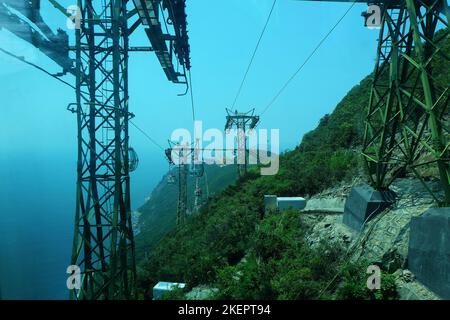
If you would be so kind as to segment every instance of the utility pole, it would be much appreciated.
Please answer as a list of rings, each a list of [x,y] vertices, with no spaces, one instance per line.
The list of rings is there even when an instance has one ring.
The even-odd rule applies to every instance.
[[[249,111],[244,113],[238,112],[236,109],[234,112],[228,109],[226,109],[227,114],[226,119],[225,130],[228,131],[234,128],[236,129],[237,151],[236,157],[238,178],[242,177],[247,173],[248,161],[248,156],[247,139],[246,134],[247,130],[253,130],[259,122],[259,116],[254,115],[255,108]]]

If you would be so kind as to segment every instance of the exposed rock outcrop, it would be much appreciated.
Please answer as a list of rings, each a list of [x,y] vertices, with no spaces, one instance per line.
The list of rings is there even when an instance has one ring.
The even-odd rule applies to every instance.
[[[348,259],[355,260],[361,259],[381,266],[384,271],[394,274],[396,281],[400,298],[408,300],[425,299],[439,299],[437,296],[416,280],[414,276],[407,268],[407,262],[409,238],[409,225],[412,217],[418,216],[434,205],[433,200],[419,180],[413,179],[400,179],[392,185],[392,190],[398,194],[398,201],[394,206],[386,210],[368,222],[361,233],[356,232],[342,223],[342,214],[329,214],[329,203],[338,203],[342,196],[343,190],[350,190],[351,187],[340,186],[311,198],[312,204],[309,208],[314,208],[314,213],[304,212],[303,218],[306,224],[311,226],[311,230],[306,237],[312,247],[324,240],[328,242],[333,242],[347,249]],[[427,182],[428,187],[434,189],[440,188],[437,182]],[[320,204],[324,205],[322,213]]]

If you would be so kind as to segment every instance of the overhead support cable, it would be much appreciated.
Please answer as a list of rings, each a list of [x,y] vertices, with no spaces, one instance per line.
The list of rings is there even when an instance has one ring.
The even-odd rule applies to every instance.
[[[274,0],[271,9],[267,18],[264,26],[260,35],[257,43],[250,60],[238,90],[232,105],[232,109],[234,108],[243,88],[244,84],[252,65],[257,52],[268,25],[276,4],[277,0]]]
[[[162,150],[164,151],[165,149],[154,139],[147,133],[133,122],[134,121],[129,120],[129,123],[132,125],[139,131],[151,142],[157,147]]]
[[[357,1],[358,0],[354,0],[350,6],[321,40],[298,68],[284,84],[281,88],[268,104],[263,110],[260,115],[262,116],[276,101],[281,95],[289,85],[297,76],[302,70],[319,49],[341,22],[344,19],[354,6]]]
[[[189,75],[188,73],[189,79],[190,93],[191,103],[192,115],[193,121],[195,124],[196,119],[195,108],[194,99],[193,88],[192,83],[191,70],[189,70]]]

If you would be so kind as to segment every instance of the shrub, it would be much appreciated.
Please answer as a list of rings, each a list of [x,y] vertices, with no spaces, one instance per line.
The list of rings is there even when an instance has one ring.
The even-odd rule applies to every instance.
[[[354,300],[391,300],[398,299],[397,289],[394,276],[388,273],[382,272],[381,275],[381,286],[380,290],[371,290],[367,288],[367,280],[369,275],[366,273],[369,263],[362,261],[364,262],[353,262],[345,264],[341,269],[342,274],[341,283],[336,292],[336,299],[341,300],[345,300],[349,299]]]

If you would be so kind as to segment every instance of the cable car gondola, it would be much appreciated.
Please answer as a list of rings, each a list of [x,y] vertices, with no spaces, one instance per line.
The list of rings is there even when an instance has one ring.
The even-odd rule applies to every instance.
[[[128,157],[129,171],[132,172],[136,170],[137,168],[139,163],[139,159],[136,151],[131,147],[129,147],[128,152]]]

